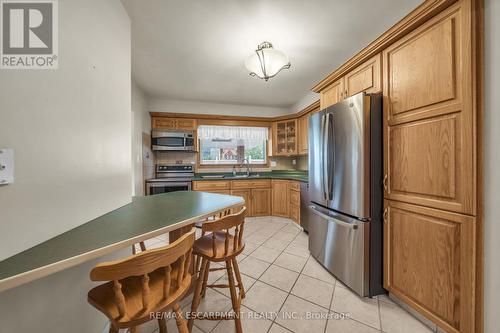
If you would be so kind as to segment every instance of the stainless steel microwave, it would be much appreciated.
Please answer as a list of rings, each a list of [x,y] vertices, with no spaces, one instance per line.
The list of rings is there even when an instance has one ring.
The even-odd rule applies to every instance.
[[[152,150],[157,151],[195,151],[195,140],[193,131],[170,131],[152,130]]]

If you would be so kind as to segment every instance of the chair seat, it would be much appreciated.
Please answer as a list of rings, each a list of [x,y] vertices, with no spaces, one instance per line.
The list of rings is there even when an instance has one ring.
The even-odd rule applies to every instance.
[[[188,291],[191,283],[191,275],[187,274],[179,289],[174,292],[177,281],[178,269],[174,268],[171,273],[171,291],[167,299],[163,299],[163,291],[165,274],[163,267],[149,274],[149,284],[150,292],[148,309],[143,309],[142,300],[142,276],[133,276],[120,281],[122,285],[122,291],[125,297],[126,311],[126,315],[120,318],[118,308],[116,304],[112,281],[98,286],[89,291],[88,296],[88,302],[106,315],[113,323],[118,328],[123,328],[130,327],[131,324],[137,325],[150,320],[150,311],[161,312],[167,310]]]
[[[204,257],[213,261],[223,261],[226,259],[237,255],[243,251],[245,245],[243,240],[241,240],[241,246],[234,248],[234,235],[228,235],[228,241],[229,241],[227,254],[225,251],[225,247],[226,233],[223,231],[215,231],[215,241],[216,255],[214,255],[213,250],[213,237],[212,233],[210,233],[201,237],[194,242],[193,253],[196,255]]]

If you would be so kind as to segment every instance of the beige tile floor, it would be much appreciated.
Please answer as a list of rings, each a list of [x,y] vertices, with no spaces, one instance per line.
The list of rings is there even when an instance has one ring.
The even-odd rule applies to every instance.
[[[435,332],[416,319],[386,296],[374,298],[360,298],[335,278],[310,256],[308,249],[308,236],[289,219],[274,217],[247,218],[245,225],[245,234],[246,248],[238,259],[247,296],[242,303],[242,322],[245,333],[370,333],[375,332],[398,333],[422,333]],[[207,290],[207,295],[200,306],[200,310],[227,311],[232,307],[227,289]],[[195,321],[194,333],[211,333],[234,332],[234,324],[230,321]],[[150,248],[164,245],[168,241],[168,237],[162,236],[147,241],[146,246]],[[211,272],[210,281],[227,284],[227,276],[221,271]],[[140,333],[158,332],[156,323],[152,322],[141,327]],[[185,312],[190,309],[191,296],[180,303]],[[174,320],[169,320],[167,329],[170,333],[177,332]]]

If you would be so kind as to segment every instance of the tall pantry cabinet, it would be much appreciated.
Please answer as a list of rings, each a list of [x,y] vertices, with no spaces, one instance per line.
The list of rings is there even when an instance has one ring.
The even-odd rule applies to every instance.
[[[467,9],[467,0],[453,5],[383,51],[385,154],[384,162],[385,180],[385,286],[389,291],[427,316],[449,332],[474,332],[474,301],[476,237],[476,115],[473,103],[473,70],[470,13]]]

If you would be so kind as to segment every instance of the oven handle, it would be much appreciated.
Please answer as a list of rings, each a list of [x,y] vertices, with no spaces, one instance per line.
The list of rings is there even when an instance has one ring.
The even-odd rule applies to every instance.
[[[342,221],[341,221],[321,212],[316,209],[316,206],[312,205],[309,206],[309,207],[313,213],[327,220],[328,221],[333,222],[341,226],[343,226],[354,230],[358,229],[358,226],[355,224],[349,223]]]

